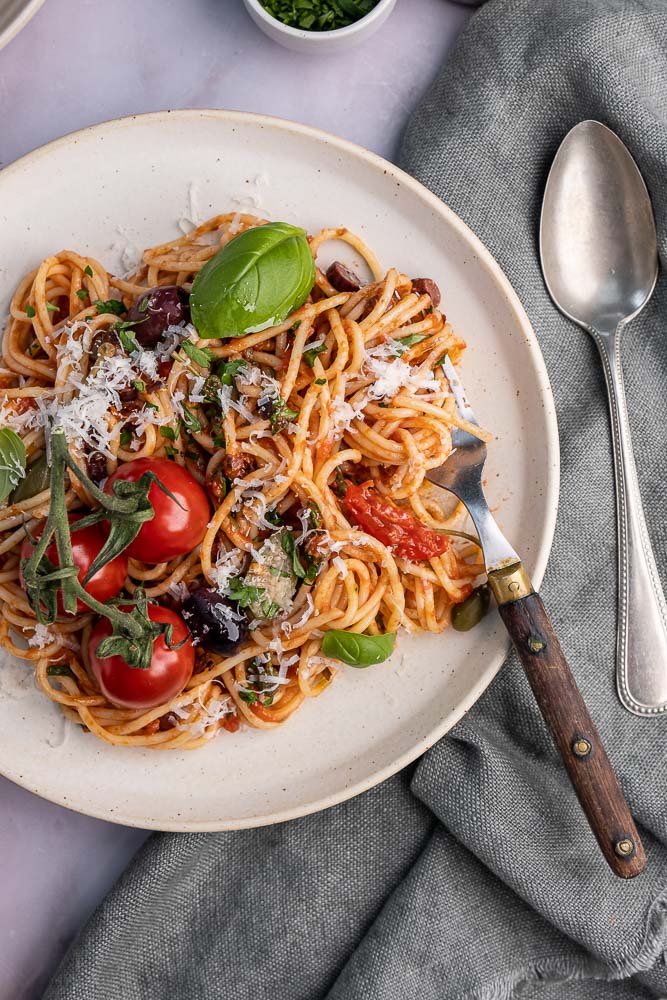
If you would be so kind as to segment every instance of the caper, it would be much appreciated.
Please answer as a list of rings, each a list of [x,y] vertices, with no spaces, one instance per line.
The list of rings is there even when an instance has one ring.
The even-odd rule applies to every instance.
[[[28,464],[25,476],[16,487],[10,498],[11,504],[19,503],[35,496],[48,488],[50,477],[50,469],[45,452]]]
[[[487,583],[478,587],[462,602],[453,607],[451,619],[453,628],[458,631],[468,631],[480,622],[487,613],[490,602],[490,589]]]

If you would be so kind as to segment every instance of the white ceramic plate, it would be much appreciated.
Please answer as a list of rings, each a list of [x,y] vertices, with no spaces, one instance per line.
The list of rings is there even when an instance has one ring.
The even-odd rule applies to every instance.
[[[263,117],[223,111],[176,111],[118,120],[70,135],[33,152],[0,173],[0,309],[5,311],[16,280],[45,256],[64,247],[79,249],[115,267],[120,249],[146,246],[176,236],[179,217],[245,208],[313,230],[344,225],[362,234],[386,265],[439,281],[448,318],[470,343],[463,370],[468,393],[479,417],[499,435],[489,450],[487,488],[502,527],[523,556],[535,583],[541,582],[554,530],[558,488],[558,442],[553,400],[540,351],[523,308],[494,260],[461,220],[418,183],[382,159],[340,139],[300,125]],[[6,658],[0,665],[0,772],[41,796],[87,814],[131,825],[176,831],[233,829],[288,819],[332,805],[372,786],[416,758],[449,729],[482,693],[501,665],[509,643],[495,613],[471,633],[402,638],[390,662],[364,671],[342,667],[331,689],[305,706],[283,727],[267,733],[245,730],[234,736],[224,733],[205,748],[194,752],[162,752],[110,747],[62,720],[58,709],[34,689],[29,665]]]
[[[37,12],[46,0],[0,0],[0,48],[4,47],[19,32]]]

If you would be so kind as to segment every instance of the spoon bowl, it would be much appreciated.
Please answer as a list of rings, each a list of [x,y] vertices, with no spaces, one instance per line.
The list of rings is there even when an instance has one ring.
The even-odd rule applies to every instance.
[[[553,162],[544,195],[540,232],[540,250],[545,281],[551,296],[562,312],[579,325],[602,332],[614,331],[621,323],[628,321],[642,309],[652,294],[658,276],[658,262],[656,228],[649,195],[638,167],[625,146],[615,133],[597,121],[584,121],[572,129],[563,141]]]
[[[594,336],[601,357],[610,405],[618,515],[618,570],[617,687],[622,704],[635,714],[650,715],[667,712],[667,611],[643,511],[633,453],[624,391],[619,342],[621,329],[644,307],[653,292],[658,274],[657,231],[648,191],[635,161],[619,137],[600,122],[584,121],[575,126],[564,139],[554,159],[545,190],[540,227],[540,252],[545,283],[554,302],[563,313]]]

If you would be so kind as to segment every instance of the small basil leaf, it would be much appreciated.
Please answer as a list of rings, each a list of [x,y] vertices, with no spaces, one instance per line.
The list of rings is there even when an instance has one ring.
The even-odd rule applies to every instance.
[[[10,494],[24,478],[26,469],[26,451],[22,440],[11,428],[1,428],[0,433],[0,503],[4,502]]]
[[[305,232],[286,223],[276,222],[244,231],[232,239],[200,271],[193,283],[190,301],[193,322],[200,337],[205,339],[235,337],[280,323],[291,312],[304,303],[315,282],[315,265]]]
[[[329,630],[325,635],[322,642],[322,651],[325,656],[340,660],[351,666],[364,667],[382,662],[392,654],[395,644],[396,634],[392,633],[376,636],[371,636],[349,632],[342,630]]]
[[[19,483],[11,496],[11,503],[18,503],[31,498],[42,492],[48,488],[50,479],[50,469],[45,451],[38,458],[33,460],[27,467],[25,477]]]

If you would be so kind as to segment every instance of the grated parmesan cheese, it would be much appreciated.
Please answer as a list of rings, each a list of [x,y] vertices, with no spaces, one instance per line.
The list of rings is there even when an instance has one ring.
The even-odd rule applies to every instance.
[[[403,388],[408,388],[414,391],[420,389],[433,390],[438,388],[438,383],[432,370],[422,371],[413,367],[399,358],[389,361],[368,354],[365,364],[365,370],[375,379],[366,391],[367,399],[372,400],[377,400],[385,398],[392,398]]]
[[[229,592],[229,584],[231,579],[238,576],[242,571],[244,559],[243,553],[239,550],[235,549],[228,551],[221,549],[217,555],[215,565],[211,567],[210,576],[217,589],[223,596],[227,596]]]
[[[42,649],[57,640],[57,637],[52,634],[46,626],[40,623],[35,623],[33,635],[26,639],[29,647]]]

